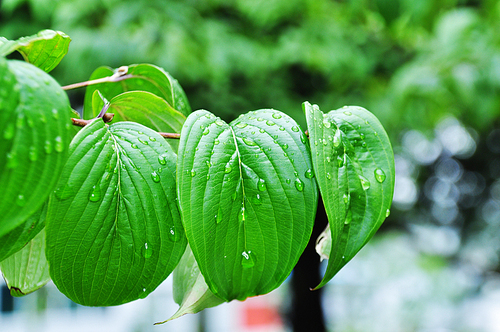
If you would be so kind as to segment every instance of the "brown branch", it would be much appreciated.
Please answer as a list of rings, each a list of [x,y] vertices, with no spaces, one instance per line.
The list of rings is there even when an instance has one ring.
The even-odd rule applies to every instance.
[[[112,75],[110,76],[78,83],[76,83],[68,85],[62,87],[63,90],[69,90],[77,88],[84,87],[91,85],[102,83],[114,82],[118,82],[124,80],[134,77],[133,75],[129,74],[127,74],[128,70],[128,66],[123,66],[119,68],[118,68],[116,72]]]
[[[178,139],[180,139],[180,134],[176,133],[167,133],[159,132],[160,135],[165,138]]]

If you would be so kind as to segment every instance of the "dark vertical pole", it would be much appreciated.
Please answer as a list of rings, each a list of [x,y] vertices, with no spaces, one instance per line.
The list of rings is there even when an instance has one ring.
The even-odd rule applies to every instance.
[[[323,310],[321,304],[321,299],[322,289],[312,291],[309,289],[318,285],[321,281],[319,256],[315,250],[315,243],[317,238],[327,225],[327,219],[322,200],[320,196],[316,217],[315,224],[311,238],[305,250],[293,271],[291,282],[291,291],[292,303],[288,318],[294,332],[322,332],[326,331]]]
[[[4,313],[14,311],[14,298],[11,296],[9,288],[5,285],[0,286],[1,290],[1,297],[0,295],[1,301],[1,306],[0,311]]]

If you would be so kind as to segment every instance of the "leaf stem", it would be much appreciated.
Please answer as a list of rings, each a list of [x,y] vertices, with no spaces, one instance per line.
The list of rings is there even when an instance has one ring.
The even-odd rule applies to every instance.
[[[117,69],[114,74],[110,76],[92,80],[76,83],[68,85],[62,87],[63,90],[69,90],[96,84],[112,82],[117,82],[131,78],[136,77],[133,75],[127,74],[128,70],[128,66],[122,66]]]

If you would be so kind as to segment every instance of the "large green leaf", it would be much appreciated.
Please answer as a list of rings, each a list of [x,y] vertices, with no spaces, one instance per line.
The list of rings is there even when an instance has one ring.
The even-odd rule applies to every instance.
[[[2,261],[22,248],[42,230],[45,226],[45,222],[48,202],[45,202],[42,207],[29,217],[25,222],[6,234],[0,238],[0,261]]]
[[[59,290],[75,302],[86,305],[95,306],[117,305],[147,296],[170,274],[181,258],[187,243],[180,219],[176,198],[175,175],[175,155],[161,136],[147,127],[131,122],[121,122],[108,126],[100,118],[82,129],[73,140],[70,147],[70,155],[49,205],[46,224],[47,244],[46,254],[50,265],[50,275]]]
[[[42,30],[35,35],[24,37],[14,41],[8,40],[4,38],[0,39],[0,56],[4,56],[16,51],[20,53],[26,61],[38,67],[44,71],[49,72],[57,66],[68,51],[69,44],[71,40],[66,34],[60,31],[46,30]]]
[[[308,241],[311,233],[317,205],[318,193],[313,175],[309,150],[305,136],[293,119],[283,113],[273,110],[260,110],[241,116],[229,125],[209,112],[201,110],[193,113],[188,117],[182,129],[177,162],[177,179],[179,200],[183,222],[190,245],[199,267],[210,289],[214,294],[227,301],[267,293],[279,286],[291,272]]]
[[[42,229],[24,248],[4,260],[0,262],[0,268],[12,296],[23,296],[35,291],[42,287],[50,280],[49,273],[49,268],[45,256],[45,231]]]
[[[173,108],[186,116],[192,112],[187,98],[178,81],[161,68],[150,64],[138,64],[136,65],[131,65],[127,67],[127,74],[132,77],[116,82],[112,82],[89,85],[86,90],[84,104],[84,118],[88,119],[97,116],[98,112],[96,113],[92,106],[93,95],[95,90],[99,90],[105,98],[109,100],[118,95],[124,92],[131,91],[145,91],[154,94],[163,99]],[[94,80],[114,75],[116,71],[108,67],[98,67],[92,74],[89,80]]]
[[[386,217],[392,202],[395,175],[393,151],[388,137],[383,127],[375,116],[361,107],[346,107],[323,114],[317,105],[312,106],[306,102],[303,106],[307,121],[314,169],[328,218],[331,235],[331,250],[325,250],[323,254],[330,252],[326,273],[318,287],[322,287],[365,245],[378,229]]]
[[[209,289],[199,269],[191,249],[188,245],[184,254],[173,273],[173,296],[174,300],[180,307],[168,320],[154,324],[161,324],[180,317],[186,314],[194,314],[204,309],[216,306],[223,303],[224,301],[212,293]]]
[[[38,68],[23,61],[9,60],[0,57],[0,186],[2,190],[2,198],[0,202],[0,237],[23,224],[29,216],[39,209],[53,189],[66,158],[71,134],[71,123],[70,118],[72,113],[67,96],[54,79]]]
[[[122,93],[109,100],[108,113],[114,113],[113,122],[124,121],[132,121],[137,122],[159,132],[174,133],[180,133],[184,122],[186,118],[184,115],[173,108],[163,99],[149,92],[141,91],[131,91]],[[103,103],[100,98],[94,98],[93,108],[97,114],[101,110]],[[169,138],[168,142],[176,152],[178,146],[178,140]]]

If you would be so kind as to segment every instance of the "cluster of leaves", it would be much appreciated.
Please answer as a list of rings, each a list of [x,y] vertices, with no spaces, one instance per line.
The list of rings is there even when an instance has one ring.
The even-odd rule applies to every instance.
[[[66,53],[69,37],[59,32],[45,31],[37,35],[14,41],[0,40],[0,130],[0,184],[4,189],[4,199],[0,204],[0,267],[12,294],[19,296],[35,290],[51,279],[62,293],[77,303],[92,306],[117,305],[145,297],[174,271],[174,298],[181,307],[174,317],[229,301],[267,293],[278,287],[289,275],[310,239],[320,192],[326,209],[330,224],[318,241],[317,252],[329,260],[326,274],[318,287],[322,287],[365,245],[388,215],[394,188],[394,157],[387,134],[375,116],[361,107],[347,107],[324,114],[317,105],[303,104],[308,131],[308,137],[292,117],[273,109],[263,109],[243,114],[229,124],[206,110],[192,111],[180,84],[161,68],[145,64],[111,69],[103,66],[92,73],[86,92],[83,116],[92,120],[72,119],[85,126],[79,132],[72,130],[70,118],[74,116],[64,91],[45,71],[53,69]],[[3,58],[14,50],[20,51],[29,63]],[[180,142],[164,139],[180,133]]]

